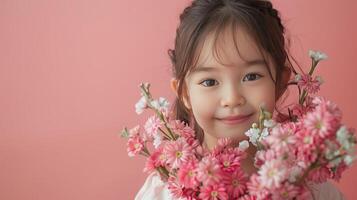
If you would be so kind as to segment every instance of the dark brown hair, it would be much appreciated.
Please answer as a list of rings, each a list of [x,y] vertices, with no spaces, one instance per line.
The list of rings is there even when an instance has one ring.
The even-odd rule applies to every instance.
[[[280,14],[272,5],[272,3],[266,0],[194,0],[183,12],[180,16],[180,23],[176,31],[175,45],[173,49],[169,49],[168,53],[172,62],[172,67],[173,77],[178,80],[177,97],[173,106],[176,119],[183,121],[195,128],[197,138],[202,142],[203,140],[203,130],[199,127],[190,110],[186,108],[183,102],[183,96],[186,90],[185,78],[192,68],[196,66],[203,42],[208,33],[215,32],[215,43],[220,32],[226,27],[231,27],[234,35],[237,27],[244,27],[247,32],[254,40],[263,56],[271,77],[275,84],[277,101],[287,89],[287,81],[282,80],[283,70],[288,69],[289,75],[295,71],[289,57],[289,41],[285,36],[285,29],[281,21]],[[267,52],[276,70],[276,80],[274,80],[266,58],[262,52]],[[279,114],[278,115],[280,119],[287,119],[286,115],[278,111],[275,107]],[[238,46],[234,38],[235,45],[239,54]]]

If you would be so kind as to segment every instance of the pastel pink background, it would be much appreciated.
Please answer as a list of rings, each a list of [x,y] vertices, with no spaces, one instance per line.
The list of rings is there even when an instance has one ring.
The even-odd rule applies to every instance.
[[[0,5],[0,183],[0,199],[13,200],[53,200],[76,199],[95,200],[100,199],[111,200],[132,199],[145,180],[146,174],[142,173],[144,159],[132,159],[127,156],[125,141],[117,136],[124,126],[131,127],[145,120],[134,113],[134,105],[139,97],[138,84],[143,81],[151,82],[154,95],[168,97],[172,102],[173,96],[169,87],[170,73],[170,62],[167,55],[167,49],[172,47],[179,15],[189,0],[175,0],[136,1],[122,0],[75,0],[48,1],[42,0],[25,1],[15,0],[1,0]],[[357,127],[355,99],[357,98],[355,80],[356,75],[357,29],[355,24],[357,4],[354,0],[337,1],[329,0],[273,0],[274,4],[281,12],[286,25],[292,37],[294,54],[301,64],[310,64],[307,54],[308,49],[319,49],[329,54],[329,59],[322,62],[317,71],[326,81],[322,88],[321,94],[337,102],[344,112],[344,122],[350,126]],[[357,199],[357,193],[353,184],[357,176],[357,163],[345,175],[337,185],[349,199]]]

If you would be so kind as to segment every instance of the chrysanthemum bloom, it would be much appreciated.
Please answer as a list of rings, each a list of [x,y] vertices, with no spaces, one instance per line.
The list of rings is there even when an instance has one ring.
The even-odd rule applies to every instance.
[[[224,178],[224,183],[227,189],[227,193],[229,194],[230,199],[236,199],[240,196],[244,194],[247,186],[246,186],[248,179],[247,175],[241,170],[243,169],[238,169],[232,173],[225,173]]]
[[[226,172],[232,172],[236,170],[240,165],[241,159],[239,156],[239,155],[232,153],[221,153],[223,154],[219,154],[217,157],[221,166],[221,169]]]
[[[214,157],[210,156],[206,157],[204,157],[199,164],[198,171],[198,175],[197,177],[199,181],[203,182],[204,185],[208,185],[218,183],[222,178],[222,174],[218,160]]]
[[[238,200],[257,200],[257,197],[256,196],[252,196],[252,195],[247,194],[243,196],[238,198]]]
[[[182,197],[183,197],[183,186],[178,183],[177,178],[173,176],[169,176],[168,180],[167,184],[168,182],[168,188],[170,191],[170,192],[173,196],[174,197],[178,199]]]
[[[261,183],[259,179],[259,176],[255,174],[254,173],[251,177],[250,175],[250,181],[247,183],[247,187],[249,191],[249,195],[251,196],[255,196],[257,200],[258,199],[266,199],[269,194],[269,192]]]
[[[300,188],[294,185],[289,183],[290,182],[285,182],[283,185],[272,192],[272,196],[271,199],[274,200],[291,199],[292,199],[298,195],[299,191]]]
[[[163,148],[159,148],[155,151],[154,151],[146,161],[145,167],[143,171],[149,173],[155,171],[155,169],[161,166],[164,166],[164,161],[161,159],[163,159],[162,154],[163,156]]]
[[[278,151],[284,150],[288,151],[293,148],[296,141],[296,137],[294,136],[295,130],[295,126],[291,123],[284,125],[283,127],[279,125],[273,128],[270,134],[266,139],[266,141],[270,146]]]
[[[180,184],[181,184],[186,188],[194,188],[198,186],[199,185],[199,181],[197,179],[197,172],[198,162],[197,160],[192,158],[183,165],[179,169],[177,173],[178,180]]]
[[[226,190],[223,184],[216,184],[212,185],[207,185],[202,187],[201,189],[201,193],[199,194],[199,198],[203,200],[227,200],[228,198],[228,194],[227,196]]]
[[[184,138],[179,138],[179,139],[175,141],[171,141],[167,142],[164,148],[164,152],[167,157],[167,163],[174,168],[178,168],[192,156],[193,156],[193,152],[191,148],[187,143]]]
[[[259,176],[259,179],[262,185],[267,188],[276,188],[280,187],[283,180],[287,178],[286,168],[284,167],[282,162],[278,160],[269,160],[264,163],[261,167],[258,172]]]
[[[127,143],[127,148],[128,154],[131,158],[132,157],[138,154],[142,151],[144,147],[144,143],[140,136],[133,136],[135,137],[130,137]]]
[[[304,119],[303,123],[306,128],[312,135],[315,139],[319,138],[324,138],[332,134],[333,121],[333,116],[328,112],[326,112],[322,110],[315,110],[315,112],[313,112],[307,113],[306,117]]]
[[[324,167],[320,167],[316,168],[309,172],[308,179],[316,183],[321,183],[325,182],[328,179],[332,177],[332,173],[331,172],[328,168],[323,166]]]
[[[265,163],[266,161],[275,159],[276,157],[276,152],[272,149],[269,149],[265,150],[261,150],[256,152],[255,157],[255,161],[254,163],[256,167],[259,167]]]
[[[162,124],[160,119],[155,115],[150,117],[149,118],[146,122],[144,126],[145,132],[146,130],[146,134],[145,136],[146,138],[151,140],[152,139],[154,135],[158,134],[159,127],[160,129],[162,125]]]
[[[179,120],[172,120],[170,121],[169,122],[169,126],[173,132],[174,132],[180,136],[182,137],[189,138],[193,138],[195,137],[195,133],[193,129],[184,122],[183,122]]]

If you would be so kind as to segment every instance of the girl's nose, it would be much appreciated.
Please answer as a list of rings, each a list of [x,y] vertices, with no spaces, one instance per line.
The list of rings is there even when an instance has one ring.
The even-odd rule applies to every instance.
[[[221,106],[224,107],[231,107],[233,108],[237,106],[243,105],[247,102],[246,101],[244,97],[241,93],[237,87],[231,87],[226,89],[223,92],[221,100]]]

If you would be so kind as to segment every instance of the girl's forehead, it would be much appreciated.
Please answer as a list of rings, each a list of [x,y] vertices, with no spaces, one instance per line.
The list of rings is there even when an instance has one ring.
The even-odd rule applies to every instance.
[[[263,57],[259,51],[258,47],[255,41],[243,27],[238,27],[235,32],[230,28],[226,28],[218,33],[217,36],[215,31],[211,32],[204,38],[196,66],[212,65],[216,64],[220,64],[228,66],[234,65],[235,66],[243,64],[248,61],[252,60],[263,59]]]

